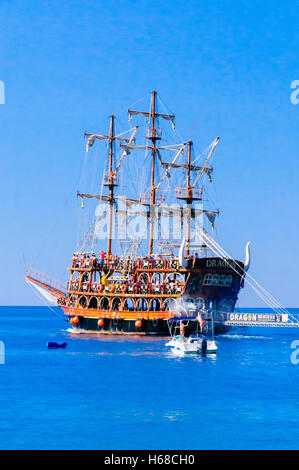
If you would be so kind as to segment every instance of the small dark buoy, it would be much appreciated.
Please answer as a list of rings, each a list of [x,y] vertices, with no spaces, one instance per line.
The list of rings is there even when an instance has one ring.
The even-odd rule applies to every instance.
[[[60,343],[55,342],[51,341],[50,340],[47,344],[49,349],[65,348],[67,345],[67,343],[66,342]]]

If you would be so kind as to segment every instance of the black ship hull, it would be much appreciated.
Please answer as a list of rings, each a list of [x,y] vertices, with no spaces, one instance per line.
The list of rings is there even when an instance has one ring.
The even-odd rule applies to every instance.
[[[117,319],[105,319],[103,325],[99,326],[96,318],[92,318],[78,317],[79,321],[76,325],[72,325],[72,328],[76,331],[84,333],[110,334],[121,335],[163,336],[169,336],[170,331],[169,328],[169,322],[163,319],[151,320],[142,320],[142,327],[137,327],[135,320]],[[198,332],[198,323],[193,321],[186,322],[186,335],[194,334]],[[215,334],[222,334],[227,333],[230,329],[230,327],[220,322],[215,322],[215,328],[214,330]]]

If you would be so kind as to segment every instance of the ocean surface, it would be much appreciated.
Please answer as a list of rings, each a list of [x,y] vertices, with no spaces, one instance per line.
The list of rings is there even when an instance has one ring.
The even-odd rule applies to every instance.
[[[152,338],[85,335],[72,333],[68,324],[48,307],[0,307],[0,339],[5,348],[5,364],[0,364],[0,449],[7,449],[250,449],[299,449],[299,395],[298,391],[299,365],[291,362],[291,353],[296,360],[296,352],[291,347],[292,342],[299,339],[299,329],[250,327],[247,331],[234,330],[229,334],[217,337],[218,351],[217,357],[192,357],[176,358],[165,349],[166,338]],[[47,350],[47,341],[68,341],[66,350]]]

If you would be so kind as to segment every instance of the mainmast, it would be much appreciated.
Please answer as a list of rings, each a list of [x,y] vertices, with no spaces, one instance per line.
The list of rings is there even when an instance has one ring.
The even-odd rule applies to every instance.
[[[142,201],[140,202],[150,206],[150,223],[149,246],[148,254],[151,255],[153,252],[154,230],[155,224],[155,214],[156,196],[156,192],[158,188],[155,184],[155,172],[156,154],[160,155],[159,154],[159,150],[162,147],[157,147],[156,142],[162,138],[157,135],[157,131],[155,127],[155,119],[160,117],[173,123],[175,118],[174,115],[158,113],[156,111],[156,99],[157,93],[154,89],[152,92],[152,97],[151,108],[149,112],[141,111],[128,110],[129,116],[140,114],[147,117],[151,120],[151,129],[148,129],[147,139],[151,141],[151,145],[142,146],[126,145],[120,145],[123,147],[130,149],[144,149],[151,150],[152,156],[151,181],[150,198],[150,202],[149,204]],[[166,147],[164,148],[170,150]]]
[[[150,227],[149,250],[149,255],[151,255],[153,251],[154,224],[155,210],[154,211],[155,205],[155,198],[156,194],[155,181],[155,170],[156,148],[156,141],[158,138],[156,137],[155,120],[156,95],[156,94],[156,91],[152,91],[152,100],[151,119],[152,123],[151,130],[152,135],[147,137],[152,140],[152,160],[151,181],[151,185],[150,208]]]

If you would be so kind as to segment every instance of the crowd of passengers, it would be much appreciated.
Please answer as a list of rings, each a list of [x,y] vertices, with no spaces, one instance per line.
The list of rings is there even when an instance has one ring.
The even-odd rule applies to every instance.
[[[144,258],[132,259],[130,257],[126,260],[121,259],[117,256],[111,254],[108,261],[106,253],[102,251],[98,253],[99,257],[96,257],[95,253],[84,254],[86,253],[79,254],[75,253],[72,258],[72,268],[77,268],[88,269],[92,268],[97,269],[105,268],[106,269],[125,268],[129,266],[133,269],[142,266],[142,268],[147,269],[152,267],[158,269],[168,268],[172,269],[176,269],[178,266],[178,260],[174,259],[170,260],[166,260],[160,257],[148,256]]]
[[[97,282],[90,284],[86,275],[86,273],[83,273],[80,291],[82,292],[103,293],[112,293],[121,294],[127,293],[132,294],[136,293],[145,294],[152,294],[156,295],[163,294],[178,294],[182,293],[182,283],[172,281],[164,285],[159,283],[151,284],[145,284],[131,283],[128,281],[124,281],[121,283],[117,282],[110,282],[103,276],[101,282]],[[75,292],[79,291],[80,283],[78,279],[70,283],[70,289],[68,290]]]

